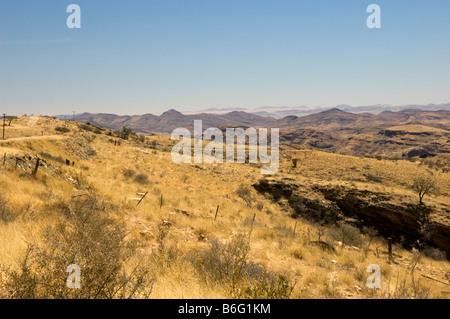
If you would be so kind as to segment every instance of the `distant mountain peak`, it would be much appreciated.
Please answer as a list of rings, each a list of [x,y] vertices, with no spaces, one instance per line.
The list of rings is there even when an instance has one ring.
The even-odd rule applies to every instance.
[[[318,114],[323,113],[334,113],[345,114],[349,112],[346,112],[340,109],[335,107],[336,108],[332,108],[328,110],[321,112]]]
[[[171,109],[161,114],[161,116],[180,116],[184,115],[180,112],[174,109]]]

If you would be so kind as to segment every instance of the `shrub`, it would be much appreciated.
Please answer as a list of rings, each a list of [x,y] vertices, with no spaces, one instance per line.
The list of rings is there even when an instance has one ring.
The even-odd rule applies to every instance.
[[[148,175],[144,174],[141,173],[141,174],[136,175],[134,179],[134,181],[141,184],[145,184],[149,183]]]
[[[292,252],[292,256],[296,259],[301,260],[305,258],[305,252],[301,249],[297,249]]]
[[[248,261],[248,256],[250,249],[250,245],[247,234],[239,234],[226,243],[222,243],[214,238],[210,239],[211,247],[201,252],[199,256],[193,260],[195,266],[206,281],[211,280],[216,283],[223,284],[228,288],[232,298],[285,299],[289,298],[294,287],[287,276],[269,271],[262,265]]]
[[[264,203],[262,202],[258,202],[256,206],[256,208],[260,211],[262,211],[264,207]]]
[[[125,169],[123,173],[124,177],[126,178],[130,178],[134,176],[136,175],[134,174],[136,174],[134,170],[130,169]]]
[[[5,200],[0,196],[0,222],[7,223],[13,222],[16,218],[16,215],[10,211]]]
[[[363,240],[363,239],[359,230],[359,229],[348,224],[344,223],[339,223],[337,227],[332,227],[329,232],[329,234],[334,240],[341,241],[343,246],[347,244],[348,245],[358,246],[362,244]]]
[[[66,127],[61,127],[59,126],[54,129],[59,132],[64,133],[71,132],[69,131],[71,130]]]
[[[89,125],[91,124],[81,124],[80,123],[79,128],[89,132],[93,132],[94,128]]]
[[[250,189],[243,185],[241,185],[236,191],[236,195],[237,195],[243,199],[246,203],[248,207],[251,207],[253,202],[253,198],[251,194]]]
[[[123,139],[128,140],[130,136],[132,133],[132,131],[130,127],[124,126],[122,130],[119,134],[120,134],[119,136]]]
[[[55,156],[50,153],[46,152],[41,152],[40,155],[45,158],[48,159],[61,163],[65,163],[65,160],[60,156]]]
[[[22,261],[20,270],[8,270],[7,279],[4,283],[9,298],[28,299],[103,299],[140,297],[147,298],[151,292],[153,281],[148,270],[141,267],[139,263],[128,271],[124,267],[131,266],[130,259],[134,256],[136,249],[135,242],[125,242],[126,231],[125,226],[117,223],[106,214],[105,210],[95,198],[86,195],[78,197],[70,202],[61,205],[64,218],[54,225],[47,228],[43,233],[44,239],[42,243],[34,245],[29,243],[26,255]],[[66,284],[68,276],[67,267],[73,264],[79,265],[81,269],[81,289],[69,289]]]
[[[142,143],[146,142],[145,141],[145,136],[143,135],[137,135],[136,138],[136,140]]]
[[[243,268],[247,262],[248,255],[250,248],[249,242],[245,236],[241,234],[233,238],[230,242],[223,244],[215,238],[211,238],[211,247],[203,252],[197,260],[200,263],[202,271],[214,281],[219,282],[226,282],[235,275],[243,272]]]
[[[280,274],[265,270],[262,266],[257,265],[261,272],[255,275],[252,279],[247,286],[240,290],[235,296],[240,299],[289,299],[292,292],[294,288],[295,284],[291,283],[289,279],[286,275]]]
[[[424,255],[432,259],[440,261],[446,260],[446,254],[445,252],[440,250],[437,248],[430,247],[426,247],[422,251]]]

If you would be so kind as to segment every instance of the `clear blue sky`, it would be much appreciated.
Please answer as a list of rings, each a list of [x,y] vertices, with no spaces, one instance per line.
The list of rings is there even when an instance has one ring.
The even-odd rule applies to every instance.
[[[19,114],[68,114],[88,111],[125,114],[159,113],[172,108],[182,111],[198,110],[214,107],[313,106],[392,104],[396,105],[411,104],[450,103],[450,0],[415,1],[411,0],[366,1],[360,0],[135,0],[0,0],[0,112]],[[66,7],[72,3],[79,4],[82,12],[82,29],[68,29]],[[368,29],[366,7],[372,3],[380,4],[382,14],[381,29]]]

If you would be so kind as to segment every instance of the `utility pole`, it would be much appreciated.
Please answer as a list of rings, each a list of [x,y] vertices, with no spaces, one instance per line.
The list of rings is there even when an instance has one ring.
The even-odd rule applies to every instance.
[[[6,119],[6,115],[7,114],[3,113],[3,140],[5,140],[5,135]]]

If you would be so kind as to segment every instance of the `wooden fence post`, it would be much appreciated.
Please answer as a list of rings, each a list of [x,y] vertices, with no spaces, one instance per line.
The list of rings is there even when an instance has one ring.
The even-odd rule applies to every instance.
[[[160,205],[160,210],[163,204],[163,194],[161,194]]]
[[[252,220],[251,225],[250,231],[249,234],[249,238],[252,232],[256,216],[256,213],[255,213]]]
[[[7,114],[3,113],[3,140],[5,140],[5,135],[6,119],[6,115]]]
[[[144,193],[138,193],[136,194],[142,197],[140,198],[134,198],[132,199],[138,201],[138,202],[136,206],[138,206],[146,196],[148,193],[148,191]]]
[[[216,220],[218,213],[219,209],[219,205],[218,204],[215,215],[214,220]]]
[[[35,176],[38,170],[40,162],[40,158],[37,158],[36,166],[35,167],[32,173],[33,176]]]
[[[391,261],[393,256],[392,253],[392,239],[390,236],[388,239],[388,250],[389,260]]]

